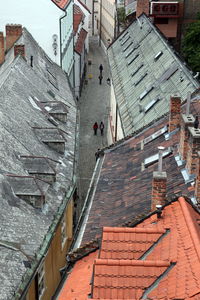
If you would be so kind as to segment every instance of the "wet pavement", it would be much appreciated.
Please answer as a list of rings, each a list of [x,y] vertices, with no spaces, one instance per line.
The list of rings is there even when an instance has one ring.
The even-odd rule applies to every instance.
[[[90,182],[96,162],[95,153],[98,149],[107,146],[107,135],[109,110],[110,96],[110,87],[105,80],[110,76],[107,56],[99,45],[96,37],[92,37],[90,40],[90,50],[88,56],[88,62],[91,61],[91,65],[87,64],[86,82],[83,87],[81,96],[78,103],[80,110],[80,132],[79,155],[79,162],[78,166],[79,172],[79,188],[80,204],[78,208],[79,213],[85,199]],[[103,136],[101,136],[99,128],[96,135],[94,136],[93,125],[96,121],[99,125],[102,120],[105,126]],[[103,77],[101,86],[99,83],[99,65],[103,64]]]

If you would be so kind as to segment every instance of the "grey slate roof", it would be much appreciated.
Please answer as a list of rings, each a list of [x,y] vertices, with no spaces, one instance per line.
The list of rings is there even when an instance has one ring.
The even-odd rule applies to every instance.
[[[150,123],[155,119],[166,113],[169,109],[169,101],[170,95],[177,94],[184,100],[188,91],[193,92],[199,87],[199,83],[193,78],[191,73],[182,61],[177,56],[164,38],[146,16],[143,14],[126,29],[108,49],[108,55],[115,95],[118,106],[125,137],[135,131]]]
[[[13,48],[8,52],[5,63],[0,68],[0,190],[0,300],[10,300],[22,281],[22,277],[26,278],[27,272],[31,273],[28,267],[28,261],[33,265],[41,252],[41,248],[46,237],[50,238],[49,230],[58,213],[63,211],[67,193],[73,185],[72,181],[74,174],[74,159],[76,127],[76,105],[66,75],[61,68],[50,60],[25,28],[23,34],[16,43],[25,44],[26,60],[20,56],[14,58]],[[47,137],[46,132],[50,133],[50,139],[59,137],[65,144],[65,150],[63,154],[55,150],[47,144],[41,141],[43,133]],[[35,209],[30,202],[23,200],[23,193],[27,195],[45,195],[45,204],[43,209]],[[29,176],[36,172],[42,172],[44,176],[55,174],[55,182],[51,183],[40,178],[36,180]],[[67,113],[67,122],[62,122],[50,115],[51,106],[57,113]],[[31,54],[33,58],[33,68],[29,64]],[[52,103],[58,103],[57,107]],[[21,193],[22,197],[16,197]]]

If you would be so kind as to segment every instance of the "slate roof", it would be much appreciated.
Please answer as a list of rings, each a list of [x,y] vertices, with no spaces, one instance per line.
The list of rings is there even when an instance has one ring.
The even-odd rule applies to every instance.
[[[7,54],[6,60],[0,69],[0,121],[1,127],[0,134],[1,138],[0,149],[1,154],[0,165],[0,267],[0,300],[11,299],[13,293],[18,291],[19,286],[23,289],[46,248],[51,237],[56,223],[55,218],[59,219],[62,215],[67,199],[66,195],[73,187],[72,179],[74,175],[75,159],[74,153],[75,149],[76,121],[76,105],[66,75],[59,66],[52,62],[26,29],[24,27],[22,36],[18,39],[17,44],[25,44],[26,59],[20,56],[14,58],[14,51],[12,47]],[[36,128],[41,128],[49,132],[60,132],[65,145],[65,150],[62,154],[41,141],[41,135]],[[33,204],[25,200],[23,195],[45,196],[45,204],[42,209],[33,208]],[[66,122],[61,122],[50,115],[50,109],[56,101],[59,105],[59,112],[63,109],[64,114],[68,111]],[[43,178],[33,178],[34,173],[40,174],[41,170],[40,165],[44,166]],[[43,179],[56,174],[55,181],[50,182]],[[33,67],[30,66],[30,59],[33,55]]]
[[[87,32],[87,31],[82,28],[79,34],[78,38],[76,42],[75,49],[75,51],[81,55],[82,52],[84,48],[85,39],[86,39],[88,33]]]
[[[151,123],[154,120],[163,115],[169,110],[168,101],[171,94],[178,94],[185,101],[188,92],[194,92],[199,87],[199,83],[194,79],[190,71],[181,60],[166,40],[147,17],[143,14],[128,27],[108,48],[108,55],[115,95],[124,133],[124,137]]]
[[[158,157],[154,160],[145,161],[146,159],[158,154],[158,146],[164,146],[166,151],[163,160],[163,169],[167,174],[167,199],[171,200],[176,194],[177,196],[186,195],[193,198],[194,192],[193,182],[188,182],[183,176],[181,172],[185,169],[185,162],[178,164],[176,158],[178,154],[179,138],[179,130],[175,130],[172,134],[168,134],[168,128],[167,126],[169,117],[165,116],[160,119],[147,128],[139,131],[131,137],[123,140],[105,150],[99,161],[98,171],[93,177],[98,179],[94,183],[94,190],[90,191],[91,197],[88,198],[88,209],[85,213],[82,227],[79,232],[78,238],[75,247],[79,247],[79,243],[83,244],[101,236],[101,228],[105,226],[121,226],[132,222],[136,219],[149,213],[151,209],[151,201],[152,181],[153,171],[158,170]],[[195,115],[200,114],[200,100],[197,100],[198,96],[194,96],[191,106],[191,112]]]
[[[142,221],[134,228],[103,228],[102,245],[100,252],[100,258],[95,260],[94,267],[94,274],[92,288],[92,299],[99,299],[199,299],[200,295],[200,245],[199,212],[181,196],[177,201],[173,202],[163,208],[161,219],[154,214]],[[132,253],[140,256],[132,258]],[[105,252],[108,258],[101,258],[105,256]]]

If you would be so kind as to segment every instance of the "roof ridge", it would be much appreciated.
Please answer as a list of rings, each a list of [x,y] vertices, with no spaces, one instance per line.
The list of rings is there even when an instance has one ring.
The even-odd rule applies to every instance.
[[[178,200],[180,204],[185,220],[186,223],[191,236],[192,242],[193,240],[194,247],[196,251],[199,261],[200,259],[200,238],[194,225],[194,221],[193,218],[192,218],[187,206],[186,201],[184,197],[180,197]]]
[[[166,231],[165,229],[149,228],[140,228],[134,227],[136,228],[124,227],[103,227],[103,232],[127,232],[125,233],[129,232],[142,233],[165,233]]]
[[[159,267],[166,267],[170,266],[170,261],[160,260],[123,260],[105,259],[95,259],[94,264],[97,265],[102,265],[119,266],[138,266]]]

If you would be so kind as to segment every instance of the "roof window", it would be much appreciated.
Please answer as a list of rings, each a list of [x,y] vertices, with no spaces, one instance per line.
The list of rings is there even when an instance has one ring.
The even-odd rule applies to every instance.
[[[130,38],[130,36],[128,36],[121,44],[122,47]]]
[[[162,56],[163,52],[161,51],[157,53],[154,58],[154,61],[156,61]]]
[[[133,57],[128,63],[128,67],[131,63],[132,65],[133,60],[134,62],[135,60],[139,55],[139,53],[134,56],[136,57]]]
[[[136,86],[149,74],[147,72],[138,79],[140,80],[138,80],[133,84]]]
[[[151,86],[150,88],[146,90],[141,94],[139,98],[140,98],[140,100],[144,99],[154,88],[154,86]]]
[[[164,126],[164,127],[154,133],[150,136],[144,139],[143,143],[144,145],[154,140],[158,137],[165,133],[168,129],[167,130],[167,126]]]
[[[161,99],[159,97],[153,100],[144,108],[144,112],[146,113]]]
[[[143,63],[131,74],[132,78],[144,65]]]
[[[123,50],[124,53],[133,43],[134,42],[130,42]]]
[[[159,157],[159,154],[158,153],[149,157],[144,160],[144,166],[147,167],[153,164],[158,161]],[[169,146],[169,148],[164,151],[163,150],[162,157],[164,158],[170,155],[172,152],[171,148]]]
[[[128,31],[122,36],[121,37],[120,39],[119,37],[120,42],[129,32]]]
[[[139,48],[139,45],[136,45],[135,47],[128,52],[125,56],[125,58],[128,58],[135,50]]]

